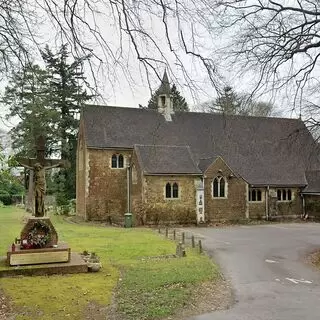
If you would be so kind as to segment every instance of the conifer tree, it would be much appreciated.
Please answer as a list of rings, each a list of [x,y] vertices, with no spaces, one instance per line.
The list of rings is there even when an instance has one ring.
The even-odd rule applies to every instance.
[[[77,58],[70,62],[68,49],[67,45],[62,45],[60,49],[57,53],[53,53],[47,45],[42,52],[42,56],[46,64],[46,68],[50,75],[49,85],[50,91],[50,99],[51,107],[58,112],[60,116],[59,127],[59,140],[61,144],[61,159],[68,159],[71,163],[71,168],[60,170],[57,177],[58,185],[60,186],[58,200],[63,205],[68,199],[75,198],[75,185],[76,173],[75,169],[76,165],[76,146],[75,142],[77,138],[77,133],[79,122],[79,114],[84,103],[93,97],[88,94],[84,87],[85,78],[83,74],[82,67],[83,61],[90,57]]]
[[[171,92],[172,97],[173,109],[175,111],[189,111],[189,108],[187,103],[184,98],[177,89],[175,84],[174,83],[170,90]],[[158,109],[158,89],[151,97],[148,103],[148,108],[151,109]]]

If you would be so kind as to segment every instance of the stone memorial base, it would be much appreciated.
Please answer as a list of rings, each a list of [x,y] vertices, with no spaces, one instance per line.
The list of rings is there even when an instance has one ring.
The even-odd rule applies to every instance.
[[[33,265],[11,266],[4,269],[0,269],[0,279],[1,277],[26,276],[38,276],[60,274],[64,274],[87,273],[88,269],[87,263],[83,259],[80,254],[76,253],[71,253],[69,262],[57,263],[50,263]],[[4,264],[5,261],[7,261],[7,257],[0,258],[0,265]]]
[[[19,245],[15,246],[15,250],[13,252],[11,245],[7,253],[7,264],[11,266],[31,265],[52,263],[56,263],[69,262],[70,260],[71,251],[69,247],[65,244],[60,244],[55,247],[50,248],[30,249],[21,249]]]

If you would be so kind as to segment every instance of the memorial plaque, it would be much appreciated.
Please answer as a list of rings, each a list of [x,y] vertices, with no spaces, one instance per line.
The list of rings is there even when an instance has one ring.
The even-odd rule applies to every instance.
[[[69,260],[69,251],[54,251],[50,252],[30,252],[18,254],[11,254],[10,257],[10,264],[11,266],[18,265],[27,265],[38,264],[49,263],[68,262]]]

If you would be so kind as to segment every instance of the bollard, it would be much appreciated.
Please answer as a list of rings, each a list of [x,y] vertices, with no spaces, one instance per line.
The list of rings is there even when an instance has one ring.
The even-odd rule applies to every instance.
[[[166,233],[166,238],[168,238],[168,228],[166,228],[165,235]]]
[[[195,248],[195,240],[194,235],[192,235],[191,240],[192,244],[192,248]]]
[[[174,228],[173,233],[173,240],[176,240],[176,230]]]
[[[186,233],[182,232],[182,242],[184,245],[185,241],[185,234]]]
[[[202,247],[202,243],[200,239],[199,242],[199,252],[202,253],[203,252]]]
[[[160,235],[161,231],[160,227],[159,226],[158,232]]]

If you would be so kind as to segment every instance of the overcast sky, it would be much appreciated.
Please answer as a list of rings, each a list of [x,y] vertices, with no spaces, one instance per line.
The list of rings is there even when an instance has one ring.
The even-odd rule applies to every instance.
[[[98,88],[103,98],[95,102],[115,106],[136,107],[140,104],[146,106],[151,94],[150,90],[154,90],[159,86],[160,81],[153,72],[149,73],[147,78],[143,65],[138,62],[136,54],[129,42],[129,37],[122,33],[121,44],[118,27],[114,22],[112,14],[107,11],[103,11],[103,15],[99,16],[97,22],[98,29],[110,48],[117,55],[121,56],[121,63],[106,63],[101,67],[95,69],[94,75],[97,81]],[[172,83],[174,82],[191,107],[205,101],[216,98],[216,93],[209,80],[204,68],[198,59],[180,53],[178,58],[170,52],[165,36],[164,28],[160,14],[159,19],[146,14],[141,18],[144,28],[150,32],[163,52],[169,64],[169,77]],[[214,50],[225,40],[218,32],[213,39],[205,32],[205,28],[201,26],[201,21],[198,15],[194,21],[186,21],[182,27],[184,29],[186,38],[196,31],[198,36],[198,43],[193,43],[193,49],[211,57],[215,60]],[[254,85],[254,74],[239,77],[237,70],[232,70],[227,73],[222,61],[215,61],[216,65],[225,82],[232,85],[238,93],[251,90]],[[298,117],[299,111],[290,107],[290,97],[284,92],[275,96],[270,93],[260,96],[259,99],[272,102],[283,111],[282,115],[290,117]],[[60,38],[56,38],[54,30],[48,21],[44,18],[41,25],[37,26],[38,39],[41,39],[40,48],[48,44],[53,51],[61,44]],[[93,48],[93,52],[102,58],[105,53],[89,35],[85,35],[87,45]],[[154,54],[155,48],[148,44],[141,43],[141,52],[146,56],[154,56],[159,59],[163,58],[159,54]],[[171,44],[178,52],[179,38],[172,31]],[[165,64],[157,63],[156,68],[161,77],[164,71]],[[169,31],[177,29],[176,20],[168,21]],[[89,81],[92,82],[92,74],[87,66],[85,70]],[[87,14],[87,22],[93,23],[93,17]],[[0,93],[4,92],[4,83],[0,87]],[[0,127],[7,129],[4,125],[0,123]],[[5,123],[10,125],[15,124],[14,119],[11,124]],[[1,114],[5,112],[2,107]],[[39,58],[34,62],[40,62]],[[136,2],[132,2],[133,7]],[[187,9],[192,11],[191,7]],[[122,50],[120,55],[120,46]]]

